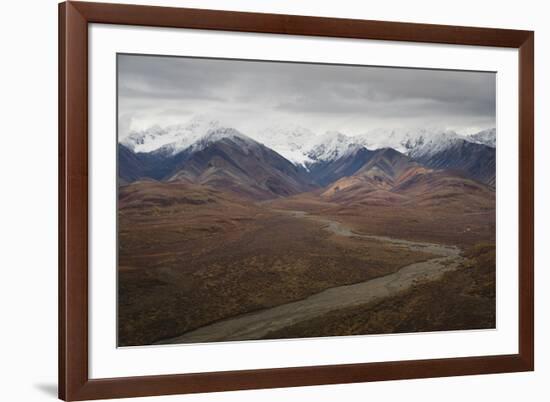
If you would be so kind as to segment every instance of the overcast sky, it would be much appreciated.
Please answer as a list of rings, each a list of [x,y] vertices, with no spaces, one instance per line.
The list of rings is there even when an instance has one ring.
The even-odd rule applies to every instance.
[[[299,125],[321,133],[332,129],[353,135],[377,128],[435,128],[450,129],[466,134],[495,126],[496,75],[493,73],[311,64],[149,56],[118,55],[119,134],[122,139],[132,130],[147,128],[156,124],[162,126],[184,123],[196,115],[211,116],[246,132],[260,129],[276,124]]]

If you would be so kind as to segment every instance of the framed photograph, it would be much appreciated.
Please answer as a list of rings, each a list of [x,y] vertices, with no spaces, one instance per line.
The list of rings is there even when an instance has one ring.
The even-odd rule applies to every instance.
[[[65,401],[526,371],[534,370],[533,259],[534,195],[534,32],[526,31],[97,3],[64,2],[59,7],[59,394]]]

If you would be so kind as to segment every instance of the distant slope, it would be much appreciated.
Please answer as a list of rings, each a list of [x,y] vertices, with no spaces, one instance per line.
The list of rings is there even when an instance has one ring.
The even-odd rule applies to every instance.
[[[132,151],[122,144],[118,144],[118,157],[117,161],[119,182],[122,184],[126,184],[137,180],[145,175],[144,171],[144,167],[142,162],[138,156]]]
[[[118,173],[121,184],[126,184],[140,179],[147,178],[157,180],[162,180],[173,171],[173,169],[187,157],[185,153],[174,155],[165,153],[162,149],[147,153],[136,153],[124,145],[118,144]]]
[[[486,145],[469,142],[458,138],[452,145],[436,153],[418,153],[413,156],[416,161],[428,167],[438,169],[452,169],[463,173],[468,177],[482,182],[491,186],[495,186],[496,180],[496,149]]]
[[[474,210],[478,211],[489,210],[494,210],[495,193],[494,189],[489,186],[474,180],[458,175],[448,171],[431,171],[423,174],[413,175],[400,183],[392,189],[392,192],[406,197],[409,201],[406,203],[418,207],[435,207],[444,205],[447,208],[456,208],[456,212],[466,212],[466,210]]]
[[[119,209],[123,211],[127,209],[145,209],[153,207],[164,207],[180,205],[187,205],[220,204],[229,205],[234,207],[239,200],[231,197],[224,193],[210,187],[183,182],[175,182],[169,183],[147,180],[143,181],[137,181],[125,186],[121,186],[119,191],[118,200]]]
[[[356,175],[367,176],[371,176],[379,174],[393,183],[395,183],[408,169],[418,167],[418,164],[405,155],[391,148],[384,148],[373,152],[373,155],[370,159],[361,169],[357,171]]]
[[[309,174],[312,180],[319,185],[324,186],[336,181],[341,178],[351,176],[364,166],[372,157],[376,153],[365,148],[360,147],[347,154],[335,160],[321,161],[308,165],[309,170]]]
[[[352,175],[341,178],[325,188],[322,196],[337,202],[347,202],[360,201],[368,194],[374,191],[389,191],[404,178],[427,170],[405,155],[391,148],[385,148],[375,151],[370,151],[368,160]],[[393,196],[387,194],[383,197],[393,198]]]

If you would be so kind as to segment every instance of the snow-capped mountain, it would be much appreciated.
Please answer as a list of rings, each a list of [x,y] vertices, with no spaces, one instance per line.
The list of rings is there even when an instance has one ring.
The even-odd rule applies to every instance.
[[[371,130],[361,135],[349,136],[339,131],[328,131],[320,136],[309,129],[294,125],[276,125],[266,129],[244,133],[216,119],[199,116],[186,123],[164,127],[154,126],[145,130],[135,131],[121,141],[121,145],[148,160],[146,165],[161,177],[193,154],[202,151],[210,145],[225,139],[239,146],[244,153],[260,144],[275,152],[297,168],[305,171],[315,181],[321,184],[334,180],[336,176],[351,172],[365,161],[369,152],[381,149],[393,149],[430,168],[456,169],[467,172],[469,176],[488,183],[494,183],[493,165],[496,129],[488,129],[470,136],[464,136],[449,130],[405,129],[381,129]],[[133,162],[134,158],[128,154],[128,160]]]
[[[172,144],[165,144],[153,151],[136,153],[122,144],[119,145],[119,183],[125,184],[145,178],[168,182],[190,183],[203,185],[236,195],[259,200],[268,199],[295,194],[316,188],[307,175],[305,169],[300,168],[273,150],[232,128],[218,127],[209,130],[180,152],[174,153],[164,152],[169,145],[171,150],[175,149]]]
[[[128,136],[119,142],[136,153],[148,153],[156,151],[162,151],[173,156],[185,150],[211,132],[222,127],[221,121],[214,119],[209,119],[201,116],[194,118],[185,124],[172,125],[164,127],[156,125],[144,130],[136,131],[131,132]]]
[[[396,129],[375,129],[354,137],[355,141],[370,149],[392,148],[400,152],[411,156],[424,155],[428,153],[435,153],[452,145],[454,141],[463,137],[453,131],[447,130],[438,130],[416,129],[412,130]]]
[[[495,182],[495,151],[494,147],[487,146],[476,139],[478,135],[470,136],[464,136],[448,130],[417,130],[413,131],[394,131],[386,137],[388,146],[403,153],[424,166],[436,169],[448,169],[461,172],[469,177],[493,186]],[[495,130],[487,130],[495,136]],[[486,138],[488,134],[483,134],[480,138]]]
[[[315,138],[315,140],[310,144],[309,149],[306,154],[312,163],[333,161],[348,155],[355,150],[362,148],[363,146],[357,143],[353,138],[336,131],[327,131],[324,135]]]
[[[131,132],[129,136],[121,140],[121,144],[137,153],[147,153],[158,151],[172,155],[197,147],[208,138],[213,141],[225,136],[238,135],[256,140],[272,149],[296,165],[306,166],[319,162],[325,162],[339,158],[361,146],[371,150],[391,148],[415,158],[430,156],[451,148],[461,141],[465,141],[495,147],[496,139],[496,130],[492,128],[470,136],[462,136],[451,130],[403,129],[375,129],[356,136],[349,136],[337,131],[329,131],[322,135],[318,135],[309,129],[295,125],[277,125],[244,135],[229,125],[222,124],[219,120],[201,116],[191,119],[188,123],[161,127],[156,125],[144,130]]]
[[[408,148],[404,145],[406,141],[405,134],[404,132],[392,129],[383,129],[379,128],[370,130],[362,134],[355,136],[355,141],[369,149],[393,148],[403,153],[407,151]]]
[[[328,131],[321,136],[308,129],[298,126],[282,126],[280,125],[261,130],[257,133],[252,135],[255,139],[274,150],[298,166],[302,166],[306,168],[317,163],[332,161],[345,156],[358,149],[364,147],[351,137],[337,131]]]
[[[255,144],[254,140],[238,131],[232,128],[222,127],[218,127],[210,129],[199,137],[187,147],[175,152],[175,154],[184,150],[189,153],[193,153],[201,151],[210,145],[223,139],[229,139],[241,146],[241,150],[245,153],[247,153],[251,146]]]
[[[354,137],[348,137],[340,133],[329,133],[325,136],[319,138],[320,143],[312,149],[308,155],[316,163],[308,165],[311,174],[317,182],[325,185],[341,176],[345,177],[372,156],[368,153],[378,150],[391,149],[426,167],[437,169],[448,169],[462,173],[469,177],[488,184],[494,187],[495,181],[495,148],[479,143],[495,135],[495,130],[488,130],[472,137],[464,136],[448,130],[378,130]],[[356,151],[361,148],[363,152]]]
[[[410,138],[406,143],[407,149],[406,154],[413,158],[428,157],[444,151],[451,148],[457,144],[465,141],[465,138],[452,131],[443,131],[441,132],[426,132],[416,137]]]
[[[477,133],[472,135],[467,138],[468,141],[489,146],[495,149],[496,145],[496,128],[491,128]]]
[[[494,148],[485,145],[472,142],[459,138],[455,138],[444,146],[440,146],[430,150],[429,152],[422,152],[422,147],[413,159],[425,166],[430,168],[447,170],[460,171],[468,177],[490,185],[494,186],[496,182],[496,153]]]
[[[304,166],[309,163],[313,162],[307,154],[310,147],[310,144],[317,134],[308,129],[297,125],[283,125],[279,124],[259,130],[252,136],[257,140],[275,151],[296,165]]]

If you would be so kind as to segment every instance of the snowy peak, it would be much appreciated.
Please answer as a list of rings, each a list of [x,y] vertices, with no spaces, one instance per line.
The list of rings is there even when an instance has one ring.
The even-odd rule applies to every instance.
[[[417,158],[434,155],[451,148],[457,144],[463,142],[465,139],[452,131],[442,131],[444,132],[426,133],[415,138],[410,138],[404,145],[408,147],[407,154],[412,157]]]
[[[354,141],[354,139],[336,131],[327,131],[325,134],[318,138],[307,153],[307,155],[312,161],[323,162],[332,161],[348,155],[354,151],[363,148],[363,146]]]
[[[413,130],[395,129],[376,129],[355,137],[356,141],[361,144],[370,149],[392,148],[402,153],[414,156],[418,154],[430,153],[432,149],[436,152],[439,150],[451,145],[456,139],[461,137],[453,131],[447,130],[437,130],[417,129]]]
[[[133,131],[125,138],[120,141],[120,143],[135,152],[149,152],[154,149],[160,148],[165,143],[170,141],[170,130],[161,127],[157,125],[155,125],[145,130]],[[152,146],[152,143],[157,143],[157,145]]]
[[[375,129],[369,131],[365,133],[354,137],[357,142],[363,145],[369,149],[378,149],[391,147],[401,152],[405,152],[406,148],[402,145],[403,139],[403,134],[395,130],[383,129]]]
[[[313,161],[307,156],[308,144],[315,137],[315,133],[308,129],[297,125],[281,125],[277,125],[262,129],[257,132],[254,138],[268,147],[274,150],[287,159],[296,165],[305,165]]]
[[[210,145],[219,141],[226,139],[238,144],[242,149],[243,151],[247,151],[251,145],[257,145],[258,143],[235,129],[231,128],[219,127],[208,131],[189,146],[185,149],[191,153],[200,151],[206,148]]]
[[[496,148],[496,128],[492,128],[490,129],[484,130],[470,136],[468,139],[471,142],[486,145],[492,148]]]
[[[202,117],[196,117],[185,124],[173,125],[162,128],[157,125],[151,127],[145,130],[131,132],[129,136],[122,140],[121,143],[132,150],[136,153],[148,153],[158,151],[166,154],[175,155],[185,150],[195,143],[211,133],[223,127],[217,119],[209,119]]]

